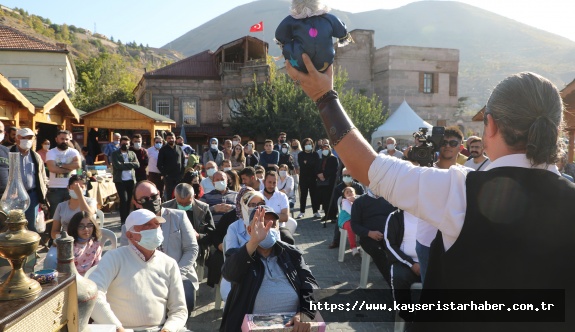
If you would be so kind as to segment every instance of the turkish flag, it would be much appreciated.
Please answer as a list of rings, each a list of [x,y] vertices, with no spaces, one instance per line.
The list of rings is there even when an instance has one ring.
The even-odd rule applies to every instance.
[[[263,31],[263,21],[260,22],[250,27],[250,32],[258,32]]]

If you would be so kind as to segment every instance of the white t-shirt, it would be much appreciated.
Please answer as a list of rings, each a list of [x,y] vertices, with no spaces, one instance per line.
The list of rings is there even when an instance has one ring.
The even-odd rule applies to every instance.
[[[287,195],[282,192],[281,192],[276,189],[276,190],[270,199],[269,199],[264,195],[265,200],[265,204],[271,208],[278,214],[280,214],[283,209],[289,208],[289,203]],[[264,193],[263,191],[262,189],[262,193]]]
[[[133,180],[131,170],[123,170],[122,173],[122,181],[128,181]],[[121,154],[123,158],[124,162],[129,162],[128,155],[127,151],[126,153],[121,153]]]
[[[480,172],[486,169],[486,167],[492,162],[487,158],[486,160],[479,163],[475,163],[474,158],[472,158],[465,162],[464,166],[471,168],[477,171],[480,166],[481,166]]]
[[[148,162],[148,173],[152,172],[155,173],[161,173],[157,167],[157,162],[158,158],[159,150],[153,146],[147,149],[149,161]]]
[[[72,148],[69,148],[64,151],[60,150],[56,147],[48,151],[46,155],[46,161],[52,160],[56,163],[68,164],[72,162],[74,158],[80,159],[80,153],[76,150]],[[58,174],[50,172],[49,184],[49,188],[67,188],[69,179],[76,171],[69,171],[71,172]]]

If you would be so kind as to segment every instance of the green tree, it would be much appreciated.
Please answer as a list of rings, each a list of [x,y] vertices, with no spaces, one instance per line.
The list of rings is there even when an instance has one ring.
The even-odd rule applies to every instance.
[[[232,111],[230,126],[233,132],[237,132],[247,136],[265,138],[276,137],[278,132],[283,131],[287,132],[290,137],[305,138],[305,137],[318,138],[327,136],[315,105],[305,94],[287,75],[277,73],[272,66],[270,81],[262,83],[254,83],[243,98],[239,95],[236,99],[236,106]],[[368,97],[351,90],[344,89],[344,85],[347,80],[347,74],[341,70],[336,72],[334,79],[334,89],[340,93],[340,100],[353,122],[366,139],[370,140],[372,132],[385,120],[382,104],[375,95]]]
[[[126,61],[120,55],[105,53],[101,53],[96,57],[76,62],[76,66],[79,76],[76,91],[72,99],[74,106],[84,111],[90,111],[118,101],[131,103],[135,103],[135,98],[132,92],[135,87],[137,81],[137,77],[127,69]]]

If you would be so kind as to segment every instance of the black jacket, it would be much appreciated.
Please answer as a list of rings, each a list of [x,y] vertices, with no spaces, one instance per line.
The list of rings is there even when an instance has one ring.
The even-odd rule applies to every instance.
[[[304,178],[316,180],[316,166],[319,161],[319,156],[313,151],[309,153],[303,151],[298,154],[298,163],[300,167],[300,178]]]
[[[240,248],[229,249],[226,253],[226,260],[222,269],[222,275],[233,284],[226,302],[219,331],[230,331],[235,332],[241,330],[241,325],[245,315],[253,312],[253,307],[265,273],[263,264],[257,251],[251,257],[248,253],[245,245]],[[316,312],[311,310],[310,302],[314,301],[313,290],[319,287],[309,268],[303,258],[303,253],[294,246],[278,241],[273,247],[274,253],[278,258],[278,263],[286,275],[290,283],[300,298],[300,307],[298,311],[304,313],[313,319]]]
[[[288,154],[284,154],[280,152],[280,155],[278,165],[279,166],[283,164],[285,164],[287,165],[289,170],[292,171],[294,169],[292,157],[288,152]]]
[[[157,167],[160,171],[163,176],[171,177],[179,179],[183,176],[183,172],[185,167],[185,156],[180,146],[176,145],[175,144],[173,149],[169,144],[165,144],[159,151],[157,163]]]
[[[338,158],[331,154],[325,158],[325,156],[321,159],[319,159],[316,165],[316,175],[322,173],[323,173],[325,179],[329,180],[330,187],[335,184],[339,163]],[[322,166],[325,160],[325,167]]]
[[[353,232],[361,237],[367,237],[368,235],[369,231],[377,231],[384,232],[385,223],[390,213],[391,213],[397,209],[383,198],[375,198],[366,194],[358,198],[357,198],[352,206],[351,220],[350,221]]]

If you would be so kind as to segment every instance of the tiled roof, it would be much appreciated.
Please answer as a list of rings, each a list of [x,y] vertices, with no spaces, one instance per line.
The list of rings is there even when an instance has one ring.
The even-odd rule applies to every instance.
[[[175,121],[170,119],[142,106],[120,102],[119,103],[119,104],[130,109],[159,122],[171,123],[175,123]]]
[[[151,78],[185,78],[208,79],[220,79],[219,71],[214,57],[214,53],[208,50],[205,51],[164,67],[144,74],[143,77],[148,79]]]
[[[34,37],[25,34],[14,28],[3,25],[0,25],[0,50],[23,50],[34,51],[53,52],[68,53],[68,51],[57,46],[43,41]]]
[[[60,92],[60,90],[52,90],[46,89],[42,90],[38,89],[20,89],[20,92],[37,108],[42,108]]]

